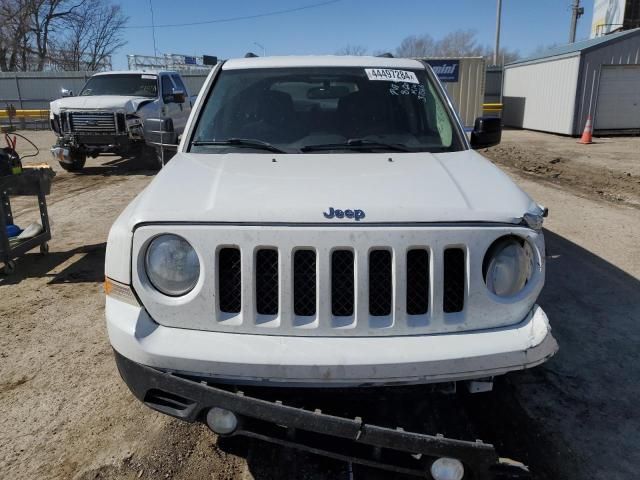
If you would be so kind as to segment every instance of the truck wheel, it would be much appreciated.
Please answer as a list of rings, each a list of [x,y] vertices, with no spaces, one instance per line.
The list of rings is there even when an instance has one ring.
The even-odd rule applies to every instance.
[[[164,150],[164,161],[163,163],[162,150],[159,148],[148,146],[144,148],[144,152],[142,158],[144,162],[147,167],[154,170],[158,170],[162,168],[169,160],[173,156],[175,152]]]
[[[16,268],[16,264],[14,260],[8,260],[5,264],[4,269],[4,273],[5,275],[9,275],[15,272]]]
[[[164,149],[157,149],[156,152],[158,165],[162,166],[166,165],[175,154],[176,152],[172,150]]]
[[[69,172],[77,172],[81,171],[85,164],[87,158],[86,154],[71,150],[70,155],[71,163],[59,162],[61,167],[65,170]]]

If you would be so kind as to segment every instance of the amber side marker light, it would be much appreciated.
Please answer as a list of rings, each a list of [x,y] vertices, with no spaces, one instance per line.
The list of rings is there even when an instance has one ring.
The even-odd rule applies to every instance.
[[[139,306],[139,303],[129,285],[124,284],[116,281],[105,276],[104,287],[105,295],[113,298],[117,300],[125,302],[135,306]]]

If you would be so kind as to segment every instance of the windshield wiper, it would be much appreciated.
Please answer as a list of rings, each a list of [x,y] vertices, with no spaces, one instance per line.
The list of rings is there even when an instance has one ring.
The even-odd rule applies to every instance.
[[[326,144],[308,145],[301,147],[299,151],[306,152],[323,150],[348,149],[365,149],[380,148],[403,152],[411,152],[412,150],[405,145],[396,143],[394,144],[387,143],[362,139],[350,139],[343,143],[334,143]]]
[[[207,141],[197,141],[192,142],[192,146],[214,146],[218,145],[223,146],[234,146],[247,147],[265,150],[278,153],[287,153],[287,152],[265,141],[254,139],[233,138],[229,138],[225,140]]]

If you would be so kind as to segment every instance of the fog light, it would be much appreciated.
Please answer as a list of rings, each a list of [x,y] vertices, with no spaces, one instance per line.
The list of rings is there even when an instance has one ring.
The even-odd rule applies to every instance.
[[[228,410],[216,407],[209,409],[206,418],[207,423],[211,430],[220,435],[227,435],[233,433],[236,429],[238,425],[238,420],[235,414]]]
[[[430,469],[432,477],[436,480],[461,480],[464,475],[464,469],[463,465],[459,460],[450,458],[442,457],[433,462]]]

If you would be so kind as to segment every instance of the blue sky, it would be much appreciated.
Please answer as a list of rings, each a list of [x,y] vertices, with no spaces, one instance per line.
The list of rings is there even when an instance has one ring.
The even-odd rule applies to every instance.
[[[244,20],[176,28],[156,28],[157,52],[193,55],[211,54],[222,58],[241,57],[249,50],[261,54],[261,50],[254,42],[264,45],[268,55],[306,54],[331,54],[348,44],[362,45],[373,51],[393,51],[407,35],[427,33],[437,39],[456,29],[476,29],[480,43],[492,45],[494,40],[496,0],[340,0],[330,4],[290,13]],[[503,0],[501,45],[526,55],[541,45],[567,42],[570,20],[570,0]],[[206,0],[152,0],[156,25],[221,19],[272,12],[319,3],[324,0],[240,0],[228,1]],[[126,68],[126,54],[153,54],[152,30],[148,28],[128,28],[124,34],[128,44],[115,54],[113,60],[114,68]],[[121,2],[131,26],[152,24],[148,0],[127,0]],[[586,12],[579,22],[577,38],[582,39],[589,36],[593,1],[582,1]]]

